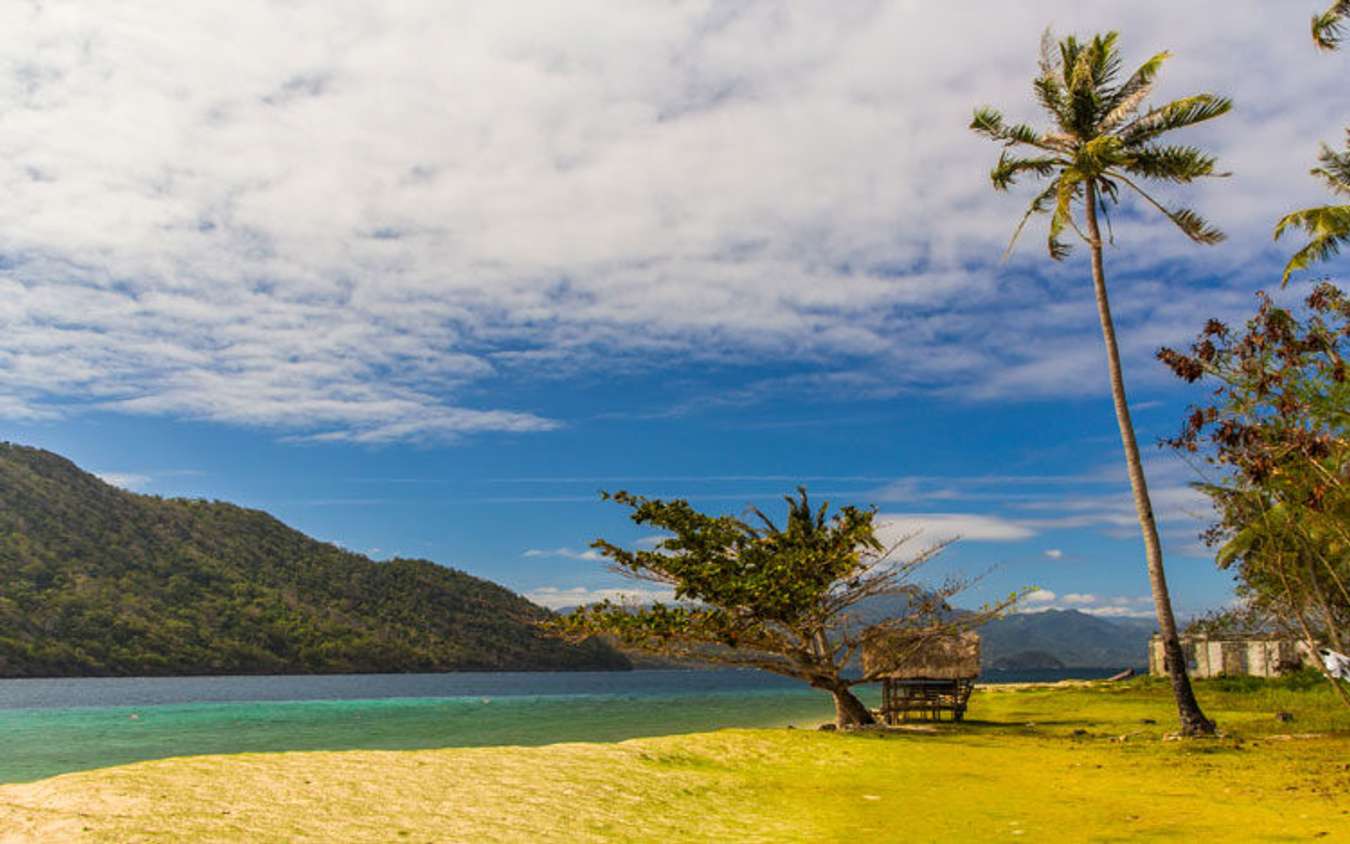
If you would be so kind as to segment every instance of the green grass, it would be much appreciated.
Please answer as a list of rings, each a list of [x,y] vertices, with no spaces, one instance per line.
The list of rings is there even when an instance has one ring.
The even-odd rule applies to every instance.
[[[686,840],[925,841],[1000,840],[1337,840],[1350,826],[1350,710],[1335,702],[1325,685],[1200,683],[1201,701],[1226,733],[1218,740],[1164,741],[1176,719],[1165,684],[1145,679],[1123,684],[981,691],[973,699],[968,723],[923,730],[837,734],[805,729],[732,730],[616,743],[393,752],[285,753],[159,760],[0,788],[0,828],[18,840],[173,841],[201,839],[267,841]],[[1293,714],[1290,722],[1275,720],[1277,710]]]

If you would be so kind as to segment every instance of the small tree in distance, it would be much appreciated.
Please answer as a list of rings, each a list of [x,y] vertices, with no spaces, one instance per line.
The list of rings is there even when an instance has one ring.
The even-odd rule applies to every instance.
[[[916,571],[950,543],[937,543],[904,560],[892,560],[892,551],[906,540],[888,548],[876,537],[875,510],[844,507],[828,518],[828,502],[813,510],[803,487],[796,498],[786,497],[789,512],[781,528],[756,507],[749,511],[757,525],[733,516],[712,516],[697,511],[684,500],[660,501],[621,492],[601,496],[631,508],[634,523],[670,532],[651,550],[629,550],[599,538],[591,545],[612,561],[612,569],[628,577],[673,587],[675,603],[628,606],[608,601],[584,607],[551,622],[556,633],[574,641],[601,634],[616,639],[621,646],[657,655],[762,670],[798,679],[833,695],[837,726],[874,724],[873,714],[851,691],[852,686],[878,679],[865,673],[844,674],[855,662],[863,643],[880,634],[918,651],[926,644],[984,623],[1012,605],[1016,595],[973,613],[954,614],[946,601],[968,584],[955,578],[930,591],[912,582]],[[868,624],[854,611],[865,599],[900,595],[901,614]]]

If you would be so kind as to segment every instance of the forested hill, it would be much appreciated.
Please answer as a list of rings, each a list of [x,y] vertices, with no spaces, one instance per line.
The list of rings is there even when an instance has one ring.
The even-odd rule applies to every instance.
[[[52,676],[482,670],[627,669],[626,657],[598,641],[578,648],[544,636],[533,625],[548,612],[496,584],[423,560],[375,561],[306,536],[265,513],[223,503],[137,495],[112,487],[51,452],[0,442],[0,676]]]

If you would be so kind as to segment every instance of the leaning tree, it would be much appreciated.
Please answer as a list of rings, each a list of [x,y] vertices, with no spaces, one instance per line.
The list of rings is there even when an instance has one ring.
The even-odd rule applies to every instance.
[[[1184,734],[1212,733],[1215,725],[1203,715],[1187,676],[1164,572],[1161,546],[1127,400],[1103,265],[1103,241],[1098,218],[1128,190],[1163,215],[1197,244],[1215,244],[1224,236],[1191,209],[1166,207],[1139,184],[1145,180],[1185,184],[1204,177],[1217,176],[1215,159],[1196,147],[1159,142],[1165,133],[1218,117],[1231,109],[1230,100],[1209,94],[1192,95],[1140,112],[1169,53],[1156,54],[1122,81],[1116,32],[1083,41],[1071,36],[1056,42],[1048,30],[1042,41],[1040,72],[1032,83],[1036,100],[1053,122],[1044,132],[1026,124],[1007,125],[999,112],[987,107],[976,110],[970,128],[1006,147],[990,174],[995,190],[1006,191],[1024,174],[1050,180],[1036,196],[1013,234],[1013,244],[1032,215],[1049,214],[1048,250],[1052,260],[1063,260],[1070,250],[1064,234],[1071,231],[1089,246],[1095,298],[1107,356],[1110,387],[1147,560],[1147,568],[1170,677]],[[1024,156],[1011,152],[1015,147],[1032,150]],[[1082,227],[1076,218],[1081,209]]]
[[[601,496],[630,508],[633,523],[669,533],[651,549],[630,550],[601,539],[591,545],[611,561],[611,568],[624,576],[665,585],[674,591],[674,602],[632,606],[608,601],[580,608],[551,622],[554,632],[574,641],[598,635],[611,637],[623,647],[657,655],[730,666],[754,668],[801,680],[834,696],[837,726],[874,724],[873,715],[850,688],[878,678],[855,667],[863,644],[881,636],[900,658],[991,619],[1011,605],[1015,596],[972,612],[954,612],[946,601],[968,584],[953,578],[934,588],[922,588],[913,579],[919,568],[943,549],[945,541],[898,560],[892,552],[910,536],[888,547],[878,538],[874,510],[845,507],[828,517],[828,502],[813,510],[803,487],[796,498],[787,497],[788,517],[781,527],[755,507],[749,511],[752,520],[700,513],[684,500],[658,501],[623,492]],[[885,613],[876,612],[884,599]]]

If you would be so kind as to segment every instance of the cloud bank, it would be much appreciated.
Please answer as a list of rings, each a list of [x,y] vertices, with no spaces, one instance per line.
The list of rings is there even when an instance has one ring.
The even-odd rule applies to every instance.
[[[375,4],[204,0],[187,6],[142,0],[99,9],[60,0],[0,9],[0,417],[34,421],[98,408],[271,428],[299,438],[369,442],[547,430],[563,423],[529,407],[498,406],[496,386],[607,368],[660,367],[691,360],[792,362],[809,378],[860,395],[929,390],[987,398],[1099,391],[1100,355],[1081,267],[1046,268],[1034,235],[1010,266],[995,263],[1022,203],[990,192],[985,175],[997,152],[965,131],[972,105],[990,102],[1031,118],[1029,86],[1040,29],[1052,20],[1063,30],[1121,27],[1129,61],[1165,47],[1179,56],[1163,72],[1162,96],[1212,89],[1237,95],[1236,115],[1187,137],[1216,149],[1236,177],[1189,193],[1233,238],[1223,249],[1203,251],[1128,208],[1117,216],[1117,307],[1125,353],[1136,361],[1194,331],[1197,315],[1240,313],[1277,259],[1267,242],[1273,216],[1318,195],[1305,170],[1330,127],[1324,105],[1342,91],[1345,68],[1308,48],[1305,14],[1259,0],[1218,5],[1198,28],[1192,7],[1152,2],[1114,8],[1108,20],[1065,1],[979,9],[908,2],[620,4],[589,2]]]
[[[523,593],[528,600],[551,609],[559,609],[584,605],[608,600],[621,604],[638,604],[658,602],[673,602],[673,590],[652,588],[591,588],[579,587],[543,587]]]

